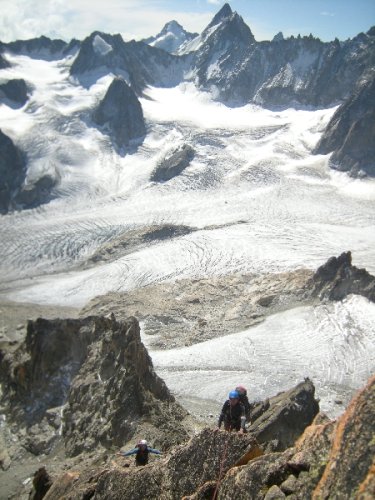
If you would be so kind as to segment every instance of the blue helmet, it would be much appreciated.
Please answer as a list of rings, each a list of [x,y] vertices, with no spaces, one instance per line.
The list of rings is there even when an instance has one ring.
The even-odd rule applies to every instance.
[[[234,390],[230,392],[229,395],[229,399],[237,399],[239,398],[239,394],[238,391]]]

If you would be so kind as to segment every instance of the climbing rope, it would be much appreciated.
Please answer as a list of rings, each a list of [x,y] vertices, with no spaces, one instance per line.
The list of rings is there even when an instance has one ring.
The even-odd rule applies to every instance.
[[[220,461],[219,470],[219,474],[215,490],[212,497],[212,500],[216,500],[218,491],[223,475],[224,471],[224,467],[229,443],[231,428],[230,426],[227,432],[227,436],[222,455]]]

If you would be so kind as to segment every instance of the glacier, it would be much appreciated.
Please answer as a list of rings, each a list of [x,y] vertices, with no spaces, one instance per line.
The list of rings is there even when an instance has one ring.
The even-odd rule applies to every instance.
[[[0,128],[21,147],[27,145],[30,152],[28,178],[32,179],[46,171],[60,179],[53,201],[35,209],[11,213],[0,218],[0,297],[20,302],[82,307],[93,297],[113,291],[124,292],[149,285],[186,278],[193,279],[237,273],[274,273],[304,268],[315,269],[330,257],[351,249],[354,264],[375,274],[375,179],[355,179],[328,169],[328,155],[313,156],[311,152],[336,108],[268,110],[252,105],[230,108],[213,100],[210,93],[199,91],[191,82],[168,88],[147,88],[141,101],[148,133],[142,145],[123,155],[115,154],[108,139],[90,123],[90,113],[111,82],[113,75],[102,76],[89,88],[83,87],[69,75],[70,58],[54,61],[43,61],[14,55],[9,57],[13,66],[0,71],[0,77],[23,78],[36,88],[24,108],[12,109],[0,104]],[[375,369],[374,306],[363,298],[351,297],[342,303],[303,308],[278,314],[251,329],[180,350],[151,351],[156,369],[176,395],[190,408],[207,399],[212,408],[225,398],[227,391],[240,382],[247,384],[250,395],[261,398],[287,388],[307,375],[313,379],[325,410],[335,415],[343,407],[334,400],[346,401]],[[115,260],[87,268],[87,259],[102,245],[131,229],[163,224],[194,227],[191,233],[138,249]],[[150,176],[159,160],[176,145],[191,144],[196,153],[189,167],[180,175],[164,183],[150,182]]]

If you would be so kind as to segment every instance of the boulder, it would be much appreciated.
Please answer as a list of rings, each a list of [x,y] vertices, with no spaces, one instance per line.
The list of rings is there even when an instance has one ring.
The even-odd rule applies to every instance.
[[[112,137],[117,146],[121,148],[129,146],[130,141],[143,138],[146,132],[145,124],[141,105],[134,92],[128,85],[123,78],[118,77],[113,80],[106,93],[93,115],[93,121],[98,125]]]
[[[195,153],[194,149],[188,144],[183,145],[174,149],[165,156],[159,163],[154,171],[151,176],[151,181],[158,182],[164,182],[169,180],[183,172],[189,165],[193,158]]]
[[[251,413],[252,422],[247,431],[255,437],[258,443],[262,446],[270,448],[274,451],[282,451],[289,447],[293,446],[295,441],[302,433],[307,426],[311,424],[314,418],[319,411],[319,405],[314,396],[315,392],[315,388],[312,382],[308,379],[287,391],[283,392],[268,400],[268,404],[258,405],[258,411],[255,415],[254,408]],[[259,412],[259,406],[263,408],[263,412]]]

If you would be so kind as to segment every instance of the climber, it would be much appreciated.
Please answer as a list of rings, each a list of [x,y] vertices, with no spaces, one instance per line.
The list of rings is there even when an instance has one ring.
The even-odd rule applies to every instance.
[[[251,407],[247,394],[247,390],[244,386],[240,385],[235,388],[235,389],[239,394],[239,398],[245,409],[245,414],[247,422],[250,423],[250,417]]]
[[[149,447],[146,440],[142,439],[137,444],[135,448],[126,452],[118,452],[119,455],[126,456],[135,455],[135,462],[137,466],[143,466],[148,463],[148,459],[149,453],[160,455],[163,454],[159,450]]]
[[[245,415],[245,409],[244,405],[240,401],[240,394],[236,391],[231,391],[229,394],[229,398],[225,402],[222,408],[221,413],[219,417],[218,424],[218,429],[220,429],[223,421],[224,421],[224,427],[226,431],[236,430],[242,433],[245,431],[246,416]]]

